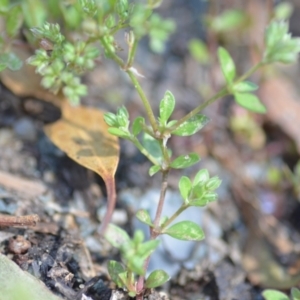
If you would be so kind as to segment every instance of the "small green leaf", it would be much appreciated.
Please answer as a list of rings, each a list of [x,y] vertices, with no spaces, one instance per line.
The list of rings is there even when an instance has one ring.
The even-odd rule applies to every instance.
[[[0,12],[1,12],[5,13],[9,8],[9,0],[0,0]]]
[[[209,178],[209,173],[207,169],[201,169],[196,175],[193,182],[193,186],[195,186],[201,182],[206,182]]]
[[[170,279],[170,277],[165,271],[161,270],[155,270],[149,275],[145,283],[146,288],[154,288],[162,285]]]
[[[143,124],[145,124],[145,120],[144,118],[139,116],[140,117],[135,118],[134,122],[133,120],[132,128],[132,132],[134,136],[136,136],[141,132],[143,128]]]
[[[203,198],[205,197],[203,195],[202,197],[194,199],[191,201],[189,203],[190,206],[199,207],[203,207],[207,205],[208,203],[207,199]]]
[[[0,72],[6,69],[7,65],[6,67],[6,64],[0,62]]]
[[[300,38],[293,38],[288,31],[288,23],[285,21],[274,21],[269,24],[266,30],[265,35],[265,46],[266,44],[263,62],[268,63],[274,62],[289,63],[294,62],[298,57],[300,50]]]
[[[173,94],[169,91],[166,91],[166,92],[163,98],[160,103],[159,109],[160,115],[160,122],[162,126],[166,126],[166,124],[171,115],[172,114],[175,107],[175,98]]]
[[[159,142],[147,133],[144,133],[142,143],[146,150],[155,158],[160,161],[161,161],[162,157],[162,154]]]
[[[293,7],[291,3],[286,2],[282,2],[277,5],[276,6],[274,9],[274,16],[276,20],[285,20],[289,19],[293,11]]]
[[[136,292],[130,291],[129,293],[128,291],[128,296],[132,298],[134,298],[136,296]]]
[[[217,32],[218,33],[228,32],[232,30],[237,30],[244,27],[247,23],[248,19],[248,17],[245,11],[243,11],[235,9],[228,9],[230,10],[225,10],[223,13],[213,17],[213,18],[210,25],[213,31]]]
[[[200,159],[197,153],[189,153],[191,154],[183,155],[182,155],[173,160],[170,165],[172,168],[179,169],[186,168],[191,166],[197,163]]]
[[[208,63],[210,59],[210,57],[208,49],[206,45],[203,41],[197,39],[193,39],[188,43],[189,50],[193,58],[200,63]]]
[[[216,176],[213,177],[208,180],[208,181],[205,185],[206,189],[210,191],[212,191],[216,189],[220,186],[222,181]]]
[[[203,182],[198,183],[197,185],[193,185],[191,194],[189,198],[190,198],[190,202],[194,201],[196,199],[202,199],[205,194],[206,194],[206,190]]]
[[[8,16],[6,22],[6,29],[9,36],[12,37],[16,36],[23,22],[23,15],[22,10],[20,5],[15,5],[17,6],[13,6],[8,13]]]
[[[134,298],[136,296],[136,292],[130,291],[129,293],[128,291],[128,296],[132,298]]]
[[[25,1],[20,1],[22,6],[22,11],[27,28],[37,27],[42,26],[45,22],[47,17],[48,17],[53,14],[49,11],[48,10],[46,6],[50,2],[57,6],[57,2],[53,1],[45,1],[31,0],[27,0]]]
[[[264,113],[266,112],[266,108],[254,94],[246,93],[235,93],[234,96],[237,103],[241,106],[245,108],[254,112],[260,113]]]
[[[114,127],[118,125],[117,121],[116,116],[115,114],[108,112],[104,114],[104,119],[107,125],[108,125],[112,127]]]
[[[222,72],[226,80],[227,84],[231,84],[233,81],[236,75],[236,70],[234,62],[231,57],[227,50],[222,47],[219,47],[218,51],[218,55],[221,66]]]
[[[194,134],[204,127],[208,122],[209,120],[209,118],[203,115],[199,114],[191,118],[182,124],[176,129],[173,132],[172,130],[172,134],[180,136],[189,136]]]
[[[122,288],[124,285],[122,281],[123,280],[120,280],[119,274],[125,272],[125,267],[124,269],[123,265],[116,261],[112,260],[111,259],[108,263],[107,270],[108,268],[108,272],[113,282],[120,288]]]
[[[130,241],[130,237],[128,235],[126,231],[115,225],[111,224],[109,224],[105,232],[105,235],[104,235],[108,242],[113,246],[117,248],[121,248],[124,244],[129,242]]]
[[[203,231],[196,223],[189,221],[183,221],[178,223],[177,223],[168,228],[164,230],[163,231],[164,234],[167,234],[175,238],[180,240],[197,241],[203,240],[205,236]]]
[[[276,46],[277,45],[283,41],[283,37],[288,33],[288,23],[283,21],[282,22],[274,21],[270,23],[266,29],[265,34],[265,42],[266,48],[268,52],[272,51]]]
[[[131,284],[132,282],[133,284],[133,280],[131,277],[131,281],[128,277],[128,272],[126,271],[122,272],[121,272],[118,274],[120,281],[123,285],[125,287],[126,287],[128,290]]]
[[[152,240],[145,242],[142,244],[140,244],[138,248],[137,255],[139,257],[143,260],[149,256],[158,246],[160,242],[159,240]]]
[[[284,293],[274,290],[264,290],[262,294],[265,299],[268,300],[290,300],[288,296],[287,297]]]
[[[166,216],[163,216],[160,221],[159,225],[162,227],[164,227],[164,224],[170,219]]]
[[[292,288],[291,291],[291,293],[293,300],[300,300],[300,290],[296,288]]]
[[[148,174],[149,172],[149,176],[153,176],[155,174],[160,171],[161,167],[158,165],[152,165],[154,166],[150,167]]]
[[[148,211],[147,211],[143,209],[141,210],[140,210],[136,213],[136,217],[142,222],[152,227],[153,227],[153,222],[152,224],[151,218]]]
[[[136,255],[128,257],[127,268],[134,272],[135,273],[139,275],[144,275],[145,273],[145,271],[143,267],[144,265],[144,258],[140,258],[142,257]]]
[[[259,87],[255,84],[249,81],[244,81],[236,84],[232,87],[233,93],[237,92],[241,92],[242,93],[256,91],[258,88]]]
[[[179,190],[181,195],[185,202],[187,202],[189,194],[191,190],[192,186],[192,184],[189,178],[185,176],[182,176],[179,181]]]
[[[121,20],[125,20],[128,16],[128,0],[118,0],[116,4],[116,10]]]
[[[120,106],[122,107],[118,108],[117,113],[117,115],[119,115],[127,119],[129,118],[129,114],[125,106]]]
[[[80,0],[79,2],[84,13],[85,13],[90,17],[96,16],[94,15],[97,14],[97,6],[94,0]]]
[[[9,54],[8,60],[7,62],[7,66],[10,70],[15,71],[19,70],[22,67],[23,63],[17,55],[16,55],[12,52],[10,53]]]
[[[170,120],[172,121],[168,122],[166,127],[169,127],[167,128],[171,127],[176,124],[177,120]]]
[[[13,71],[17,71],[18,70],[22,67],[23,63],[13,52],[8,52],[10,53],[4,53],[0,54],[0,63],[8,68]]]
[[[135,245],[138,246],[144,241],[144,234],[142,230],[136,230],[134,233],[133,239],[132,240]]]
[[[108,127],[108,132],[113,135],[126,139],[129,139],[130,138],[130,134],[127,132],[121,129],[114,127],[110,127],[109,129]]]
[[[216,201],[218,198],[218,194],[216,193],[207,193],[199,200],[202,200],[198,202],[197,198],[193,204],[195,206],[203,206],[203,203],[205,203],[205,205],[209,203],[210,202]],[[201,203],[201,205],[197,205],[199,204]]]
[[[129,115],[127,109],[123,106],[119,108],[118,108],[116,116],[117,118],[118,123],[120,127],[128,128],[129,122]]]

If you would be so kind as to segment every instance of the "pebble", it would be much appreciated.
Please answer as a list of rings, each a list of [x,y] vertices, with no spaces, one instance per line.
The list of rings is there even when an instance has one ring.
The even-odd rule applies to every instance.
[[[21,139],[25,141],[35,141],[37,136],[37,131],[32,120],[26,117],[22,117],[14,124],[13,128],[16,135]]]

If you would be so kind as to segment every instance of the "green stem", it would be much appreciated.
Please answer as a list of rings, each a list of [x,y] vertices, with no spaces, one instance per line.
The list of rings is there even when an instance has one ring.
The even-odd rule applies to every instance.
[[[160,221],[166,193],[168,185],[168,180],[167,182],[169,170],[166,171],[162,171],[162,182],[161,186],[160,197],[154,221],[154,227],[151,231],[151,240],[155,240],[160,233],[156,231],[158,230]],[[137,290],[140,294],[138,299],[143,299],[142,295],[142,291],[145,289],[144,285],[145,277],[146,276],[142,275],[138,277],[137,286]],[[144,266],[145,274],[148,267],[150,259],[150,256],[148,256],[145,261]]]
[[[133,72],[129,69],[126,70],[126,71],[130,78],[142,101],[149,119],[149,121],[153,129],[154,133],[157,132],[158,128],[155,117],[149,102],[142,88]]]
[[[251,68],[243,75],[237,79],[234,83],[236,84],[243,81],[249,77],[254,73],[261,67],[264,65],[264,61],[263,63],[262,61],[258,63]]]
[[[163,140],[159,140],[160,147],[162,152],[163,158],[162,169],[165,170],[169,169],[170,163],[170,159],[167,147],[166,145],[167,141]]]
[[[182,124],[199,113],[201,111],[209,105],[211,104],[220,98],[221,98],[229,94],[227,88],[228,87],[224,88],[212,97],[194,109],[186,115],[180,119],[172,126],[165,131],[166,134],[170,133],[176,129]]]
[[[124,67],[124,63],[122,59],[118,56],[115,53],[108,44],[103,36],[101,38],[100,36],[100,41],[102,45],[105,49],[111,59],[113,59],[121,68],[122,70]]]
[[[118,31],[121,29],[126,28],[130,27],[129,26],[129,23],[119,23],[117,26],[113,27],[109,33],[109,35],[113,35]]]
[[[169,171],[168,170],[166,171],[162,170],[162,181],[161,188],[160,197],[155,217],[153,224],[154,224],[154,229],[151,234],[151,239],[155,239],[157,235],[157,233],[155,233],[155,229],[159,228],[159,225],[161,217],[163,207],[165,198],[166,190],[167,192],[168,183],[167,178],[168,180],[168,175]]]
[[[205,108],[220,98],[221,98],[231,93],[230,92],[227,86],[220,91],[216,94],[194,109],[189,113],[177,121],[172,127],[168,128],[165,132],[166,134],[170,133],[176,129],[182,124],[188,120],[196,115]],[[251,68],[243,75],[237,79],[234,83],[235,84],[236,84],[243,81],[253,74],[258,69],[264,64],[263,62],[259,62],[259,63],[255,65]]]
[[[125,65],[123,60],[117,55],[115,53],[111,48],[106,41],[104,37],[100,37],[100,41],[102,45],[108,54],[110,58],[114,60],[121,68],[123,70],[128,74],[143,103],[144,106],[149,119],[149,121],[153,129],[154,133],[157,132],[158,128],[155,117],[148,99],[147,98],[141,86],[132,70]]]
[[[147,157],[149,161],[150,161],[155,165],[159,165],[159,162],[146,150],[136,137],[132,138],[129,140],[139,149],[141,153]]]
[[[171,224],[184,210],[188,208],[188,206],[184,204],[182,204],[182,205],[169,219],[165,222],[161,228],[161,231]]]
[[[152,128],[147,126],[148,125],[142,124],[143,131],[152,137],[156,139],[156,137],[152,130]]]

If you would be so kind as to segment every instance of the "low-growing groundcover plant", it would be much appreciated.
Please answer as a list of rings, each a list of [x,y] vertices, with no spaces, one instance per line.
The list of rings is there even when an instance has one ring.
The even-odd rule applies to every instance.
[[[180,119],[172,119],[172,115],[177,103],[172,92],[167,90],[160,102],[158,116],[156,116],[138,78],[143,76],[134,68],[134,61],[139,41],[145,36],[149,36],[151,50],[158,52],[163,51],[165,42],[169,35],[176,28],[171,20],[162,18],[153,10],[161,4],[161,0],[136,1],[118,0],[108,0],[104,1],[88,0],[69,1],[72,5],[61,4],[58,0],[44,5],[42,1],[36,1],[37,10],[30,10],[30,1],[23,0],[12,4],[4,0],[0,10],[6,17],[7,22],[6,31],[10,42],[16,34],[25,18],[25,28],[24,33],[33,44],[38,41],[40,46],[28,60],[29,64],[36,66],[36,72],[42,76],[41,84],[55,93],[60,91],[75,105],[79,103],[80,97],[87,94],[87,88],[80,80],[80,75],[94,68],[96,59],[102,54],[113,61],[120,67],[120,71],[127,74],[140,97],[145,110],[145,116],[138,116],[132,121],[125,106],[116,109],[116,113],[106,113],[104,118],[109,127],[109,133],[132,142],[148,159],[152,164],[148,175],[153,176],[159,172],[162,178],[160,196],[154,220],[145,209],[138,211],[135,217],[149,226],[150,240],[145,241],[142,231],[136,231],[132,238],[121,228],[111,225],[106,229],[105,236],[111,244],[120,250],[122,261],[110,261],[108,265],[109,274],[117,286],[128,291],[129,296],[142,300],[147,289],[158,287],[169,280],[169,275],[163,270],[155,270],[147,276],[147,269],[152,252],[156,249],[159,243],[158,237],[165,234],[176,239],[190,241],[201,241],[204,237],[204,232],[195,222],[187,221],[176,222],[176,218],[189,207],[204,207],[217,199],[216,191],[222,181],[216,176],[211,176],[206,168],[199,170],[193,179],[183,175],[178,182],[178,188],[182,197],[182,204],[171,216],[161,216],[168,184],[168,175],[172,169],[184,169],[196,164],[200,159],[197,153],[187,153],[174,158],[167,141],[174,135],[186,137],[194,135],[206,125],[209,119],[201,113],[206,107],[227,95],[232,95],[238,105],[257,113],[263,113],[267,110],[254,93],[259,87],[247,79],[260,68],[270,63],[292,63],[296,61],[300,48],[300,40],[291,36],[288,32],[288,22],[276,19],[272,20],[266,29],[264,39],[265,45],[260,62],[253,66],[244,74],[238,75],[234,61],[227,50],[221,46],[218,50],[219,62],[226,84],[220,91],[202,103],[195,103],[195,108]],[[21,65],[17,57],[11,53],[2,45],[1,68],[18,69]],[[115,39],[115,34],[126,28],[127,59],[123,59]],[[60,15],[63,20],[62,26],[47,19],[47,8],[54,16]],[[35,24],[26,16],[26,12],[35,16]],[[67,32],[76,32],[75,38]]]

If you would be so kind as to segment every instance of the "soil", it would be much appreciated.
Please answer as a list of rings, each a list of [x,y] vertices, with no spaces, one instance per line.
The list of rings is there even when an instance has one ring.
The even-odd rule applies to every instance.
[[[293,172],[300,157],[297,142],[300,138],[299,133],[289,132],[287,127],[276,121],[273,115],[258,116],[247,112],[235,105],[233,99],[227,97],[204,111],[213,120],[197,135],[185,139],[174,137],[169,141],[175,156],[190,152],[198,152],[202,159],[200,164],[185,171],[185,175],[192,176],[201,168],[208,168],[211,174],[219,176],[223,181],[219,194],[219,200],[200,212],[206,236],[204,242],[191,248],[189,255],[184,258],[177,257],[176,252],[186,251],[181,248],[168,247],[168,241],[163,241],[162,256],[170,265],[177,267],[170,281],[159,289],[147,291],[144,299],[199,300],[260,300],[262,290],[269,287],[278,288],[288,292],[291,287],[299,285],[300,264],[299,253],[300,236],[299,231],[299,179]],[[126,292],[118,289],[110,279],[107,270],[107,262],[112,259],[120,261],[119,252],[98,234],[106,202],[106,193],[103,181],[98,175],[77,164],[55,146],[44,133],[43,126],[59,119],[61,115],[60,109],[48,101],[31,97],[19,97],[1,83],[0,90],[0,204],[0,219],[6,216],[38,215],[40,220],[36,225],[3,226],[0,231],[0,252],[6,255],[23,269],[43,281],[50,290],[64,299],[73,300],[91,300],[130,299]],[[176,117],[182,116],[205,98],[206,90],[212,91],[222,85],[221,74],[215,61],[209,67],[197,65],[187,50],[187,42],[194,37],[207,39],[213,49],[216,42],[226,42],[237,49],[235,55],[242,71],[251,63],[249,55],[239,55],[239,50],[247,48],[250,53],[252,45],[238,45],[234,39],[223,36],[221,40],[207,35],[199,20],[199,14],[205,14],[208,5],[202,1],[179,1],[173,4],[167,0],[160,9],[161,14],[175,19],[179,30],[171,38],[163,55],[156,55],[148,49],[148,40],[143,40],[137,54],[136,67],[146,78],[141,82],[156,111],[166,89],[172,90],[177,100]],[[159,187],[160,176],[148,177],[149,162],[127,141],[121,141],[120,161],[116,176],[117,194],[117,206],[112,220],[131,234],[137,228],[134,213],[146,195]],[[89,96],[83,99],[83,104],[113,111],[117,105],[125,104],[132,118],[144,113],[138,96],[112,61],[104,60],[100,65],[84,79],[89,87]],[[170,191],[176,191],[181,172],[174,171],[170,175]],[[296,93],[299,84],[291,79],[287,79]],[[292,22],[292,29],[295,34],[300,30],[296,22]],[[231,8],[229,1],[224,1],[225,8]],[[259,1],[253,1],[259,11]],[[282,273],[284,277],[277,277],[276,272]],[[243,3],[238,1],[237,7],[243,7]],[[293,73],[295,69],[288,69],[284,71]],[[270,266],[276,269],[269,272]],[[294,11],[299,15],[299,8]]]

